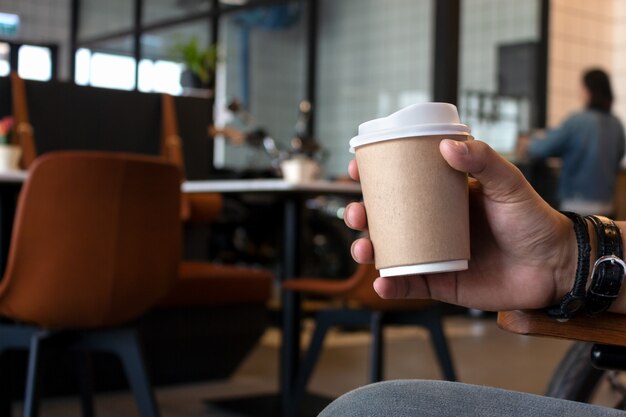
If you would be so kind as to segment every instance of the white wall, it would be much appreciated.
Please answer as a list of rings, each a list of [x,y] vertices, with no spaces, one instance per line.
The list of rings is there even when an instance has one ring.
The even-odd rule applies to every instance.
[[[13,38],[17,41],[29,42],[52,43],[58,44],[59,48],[59,77],[66,80],[69,76],[70,22],[70,0],[0,0],[0,12],[19,14],[21,20],[19,33]]]
[[[615,91],[616,99],[614,107],[614,111],[626,124],[626,1],[620,0],[614,0],[613,9],[613,51],[612,76],[613,87]]]

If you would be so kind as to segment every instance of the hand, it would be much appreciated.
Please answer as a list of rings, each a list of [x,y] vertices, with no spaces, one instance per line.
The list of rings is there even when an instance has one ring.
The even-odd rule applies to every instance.
[[[380,278],[375,281],[374,288],[382,298],[430,298],[459,305],[492,311],[523,308],[541,308],[555,303],[571,288],[576,268],[577,247],[571,221],[544,202],[528,183],[519,170],[483,142],[476,140],[462,142],[444,139],[440,144],[440,153],[452,168],[470,174],[470,213],[471,257],[468,270],[449,273]],[[352,203],[346,209],[344,216],[346,224],[353,229],[367,231],[366,211],[363,203]],[[375,257],[371,240],[362,237],[352,244],[352,256],[358,263],[372,263]],[[357,163],[354,159],[349,166],[350,177],[359,180]]]

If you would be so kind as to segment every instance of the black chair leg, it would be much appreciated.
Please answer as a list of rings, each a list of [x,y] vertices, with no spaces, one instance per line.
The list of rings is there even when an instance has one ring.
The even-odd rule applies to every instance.
[[[34,417],[38,415],[39,403],[39,385],[41,377],[41,366],[40,359],[42,344],[49,335],[47,331],[35,332],[31,337],[29,351],[28,364],[23,411],[23,417]]]
[[[158,417],[159,415],[156,403],[148,378],[138,340],[136,333],[133,329],[125,328],[118,329],[96,330],[82,332],[78,335],[73,347],[75,350],[82,351],[86,350],[95,352],[99,351],[110,352],[118,356],[121,361],[138,406],[139,412],[142,417]]]
[[[75,365],[81,404],[82,414],[83,417],[94,417],[95,413],[93,400],[94,396],[93,392],[93,376],[91,358],[89,352],[83,351],[76,352],[75,361]]]
[[[7,369],[8,365],[6,357],[2,359],[2,354],[11,349],[28,350],[32,343],[34,336],[41,338],[40,342],[48,336],[48,332],[44,332],[32,326],[17,325],[12,323],[0,323],[0,365]],[[9,376],[0,368],[0,417],[10,417],[12,408],[11,401],[14,393]]]
[[[12,394],[10,378],[6,370],[8,367],[6,357],[2,357],[3,350],[0,347],[0,417],[11,417],[11,409],[12,405],[11,403],[12,397],[11,399]]]
[[[159,413],[151,386],[149,382],[138,340],[135,332],[130,330],[121,330],[120,333],[119,343],[115,351],[119,356],[122,362],[127,377],[136,399],[141,417],[158,417]]]
[[[455,372],[446,337],[443,330],[442,322],[442,318],[439,314],[435,314],[427,323],[427,327],[430,332],[432,342],[441,367],[444,375],[444,378],[449,381],[456,381],[457,379]]]
[[[370,383],[380,382],[383,378],[383,359],[384,355],[383,326],[383,313],[379,311],[374,311],[371,315],[371,335],[372,339],[370,356],[370,370],[369,379]]]
[[[331,315],[325,314],[325,312],[320,312],[317,317],[315,330],[296,379],[296,384],[293,392],[292,403],[290,409],[292,415],[295,413],[306,391],[307,386],[320,354],[326,334],[329,328],[334,325]]]

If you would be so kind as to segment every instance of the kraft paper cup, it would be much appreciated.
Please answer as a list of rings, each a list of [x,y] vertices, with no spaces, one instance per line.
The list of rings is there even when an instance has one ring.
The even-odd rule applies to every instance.
[[[445,103],[425,103],[412,105],[387,117],[366,122],[359,126],[359,135],[350,140],[350,150],[355,152],[359,170],[364,201],[367,213],[369,232],[374,248],[376,266],[382,277],[467,270],[470,255],[467,175],[451,168],[439,153],[439,144],[442,139],[450,139],[462,141],[471,139],[469,128],[460,123],[456,106]]]

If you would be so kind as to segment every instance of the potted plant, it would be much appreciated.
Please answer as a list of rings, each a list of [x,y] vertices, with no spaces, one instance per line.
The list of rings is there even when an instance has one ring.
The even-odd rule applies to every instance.
[[[205,48],[201,47],[197,37],[192,37],[186,41],[178,42],[171,48],[175,59],[180,60],[184,63],[185,69],[181,75],[181,85],[184,87],[210,89],[214,82],[217,60],[217,45],[213,44]]]

